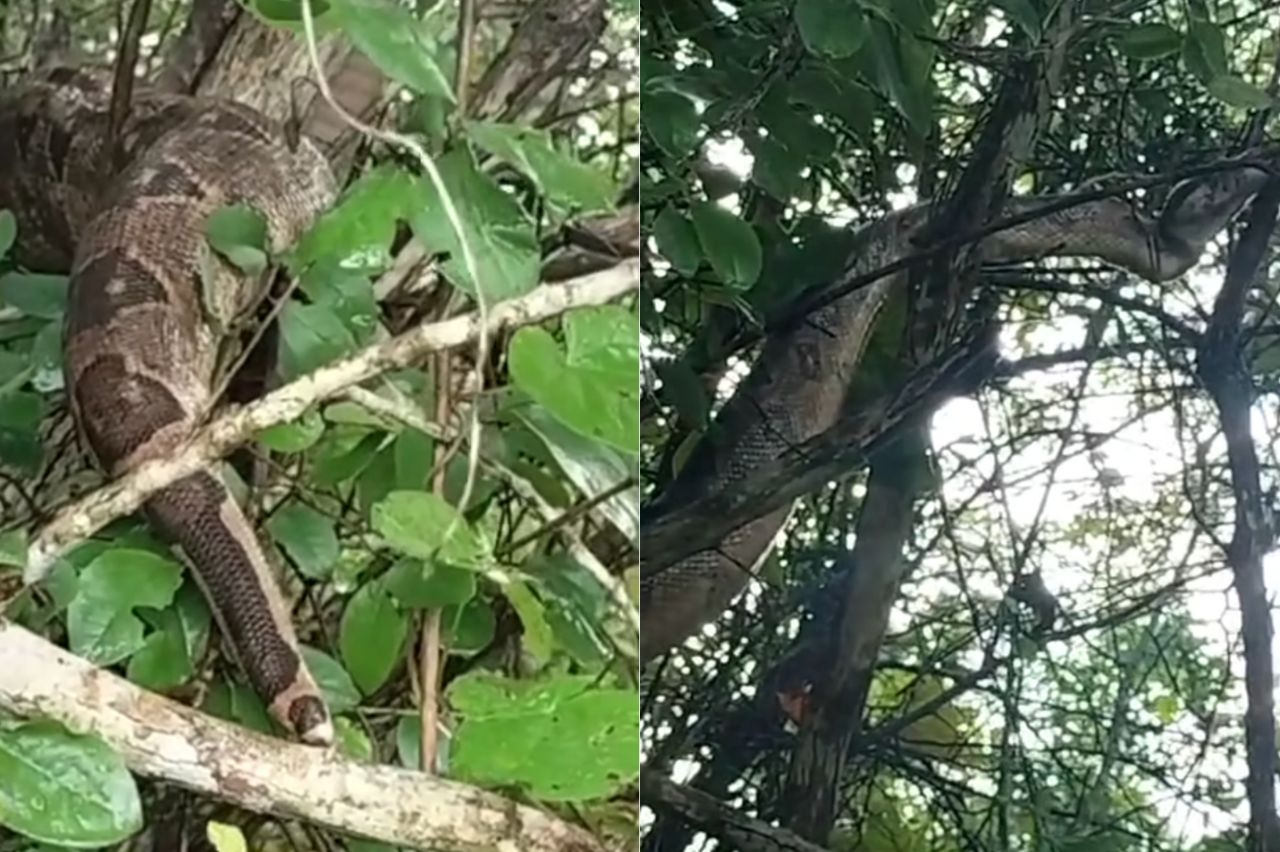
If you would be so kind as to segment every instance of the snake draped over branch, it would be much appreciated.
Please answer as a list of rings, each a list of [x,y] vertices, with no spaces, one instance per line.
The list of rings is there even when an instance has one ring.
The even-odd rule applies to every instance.
[[[72,415],[107,475],[117,476],[177,448],[219,403],[227,366],[236,361],[234,327],[253,314],[270,286],[269,274],[247,275],[213,252],[204,235],[209,215],[231,204],[252,207],[266,219],[269,250],[279,252],[294,243],[336,196],[335,179],[325,158],[307,138],[291,139],[278,124],[246,106],[224,100],[137,91],[124,124],[111,135],[109,90],[91,73],[59,67],[0,95],[0,205],[17,216],[16,260],[32,272],[71,272],[63,347],[65,384]],[[255,531],[215,471],[208,468],[159,490],[146,501],[146,515],[161,533],[179,543],[251,683],[279,722],[304,742],[323,744],[333,740],[329,711],[300,653],[290,614]]]
[[[646,509],[642,542],[642,662],[671,650],[718,617],[745,588],[788,517],[792,506],[785,496],[769,495],[743,511],[744,520],[720,536],[712,536],[716,511],[698,511],[746,488],[755,473],[792,456],[796,447],[829,431],[840,419],[847,392],[883,306],[907,284],[908,273],[902,261],[926,248],[916,239],[930,216],[927,204],[893,213],[861,230],[838,278],[829,288],[862,283],[766,341],[754,365],[678,474]],[[984,262],[1011,262],[1051,257],[1092,257],[1156,282],[1181,276],[1197,261],[1209,241],[1260,190],[1270,174],[1280,168],[1280,155],[1271,147],[1223,164],[1223,168],[1173,187],[1164,208],[1152,217],[1122,199],[1108,196],[1070,205],[1057,197],[1013,198],[1004,205],[1005,216],[1017,223],[984,237],[979,247]],[[897,271],[878,277],[871,274],[886,267]]]

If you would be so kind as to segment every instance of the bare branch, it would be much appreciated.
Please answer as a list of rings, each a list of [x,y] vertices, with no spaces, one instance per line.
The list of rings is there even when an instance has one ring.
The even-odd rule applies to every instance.
[[[149,462],[65,508],[32,539],[24,581],[32,584],[47,575],[56,556],[74,543],[89,536],[110,521],[136,510],[152,492],[196,471],[241,445],[262,429],[298,418],[312,405],[391,369],[408,366],[428,353],[452,348],[471,342],[482,330],[482,324],[474,313],[433,324],[419,326],[301,378],[244,407],[228,411],[200,430],[183,448],[170,457]],[[630,259],[611,269],[559,284],[541,286],[525,296],[496,305],[489,312],[484,333],[492,335],[506,328],[534,323],[560,314],[572,308],[603,304],[639,287],[639,259]]]
[[[55,719],[73,730],[92,732],[118,751],[131,771],[222,799],[251,811],[304,820],[399,846],[455,852],[506,850],[513,852],[600,852],[604,848],[585,831],[543,812],[470,786],[403,769],[350,761],[330,751],[269,737],[211,717],[144,690],[73,655],[22,628],[0,619],[0,707],[23,716]]]

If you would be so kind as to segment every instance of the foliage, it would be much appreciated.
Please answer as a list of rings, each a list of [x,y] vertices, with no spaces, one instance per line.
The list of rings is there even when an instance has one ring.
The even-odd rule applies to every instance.
[[[515,795],[571,803],[614,834],[638,772],[634,674],[635,633],[608,576],[634,565],[637,455],[635,309],[612,306],[578,311],[493,344],[498,353],[481,394],[452,399],[448,416],[437,417],[438,363],[388,373],[365,387],[382,405],[337,399],[261,434],[252,452],[272,461],[266,482],[249,491],[261,534],[307,587],[299,617],[305,657],[337,718],[339,749],[355,759],[418,766],[419,710],[412,687],[425,611],[441,612],[445,704],[441,773]],[[589,215],[614,213],[625,172],[634,160],[636,108],[627,52],[635,11],[611,9],[605,68],[574,68],[538,102],[539,120],[463,121],[455,104],[456,8],[439,7],[424,15],[391,1],[335,0],[314,4],[322,31],[340,31],[404,90],[394,121],[427,139],[478,263],[475,276],[461,264],[458,237],[442,212],[440,194],[413,161],[384,154],[362,164],[336,204],[289,250],[273,254],[258,210],[226,207],[208,222],[209,260],[252,272],[286,266],[298,285],[279,313],[278,379],[287,382],[408,327],[473,308],[477,293],[490,305],[536,288],[550,238]],[[39,594],[25,590],[8,603],[3,616],[66,640],[72,651],[154,690],[185,696],[210,677],[202,709],[252,728],[283,735],[231,664],[216,662],[209,609],[183,567],[140,518],[124,520],[64,556]],[[119,842],[142,827],[138,791],[116,755],[94,738],[73,735],[48,722],[15,723],[0,730],[0,825],[43,843],[92,848]],[[68,278],[25,271],[10,253],[19,235],[9,211],[0,213],[0,467],[28,476],[42,475],[57,450],[41,439],[41,424],[61,400],[59,338]],[[387,297],[374,289],[410,235],[421,241],[441,280]],[[261,847],[244,825],[208,822],[208,841],[224,852]],[[481,19],[472,86],[505,42],[502,23]],[[86,7],[75,34],[90,53],[102,54],[103,28],[115,19]],[[0,572],[24,565],[27,528],[0,532]],[[280,26],[300,30],[298,2],[257,0],[253,11]],[[483,417],[479,469],[468,468],[465,424],[472,403]],[[188,3],[159,3],[151,21],[158,38],[189,13]],[[531,737],[523,760],[510,751],[509,726]],[[607,498],[553,529],[550,520],[602,495]],[[581,746],[548,756],[552,736]],[[31,848],[0,830],[0,850]],[[442,120],[428,128],[419,123],[427,113]],[[354,840],[351,849],[390,848]],[[224,474],[239,489],[238,467]],[[460,358],[453,380],[468,371]]]
[[[871,684],[865,732],[843,779],[833,849],[955,849],[1192,850],[1240,839],[1232,826],[1243,816],[1243,695],[1235,613],[1222,602],[1231,581],[1220,544],[1230,537],[1231,504],[1219,425],[1194,383],[1194,351],[1160,326],[1157,308],[1199,327],[1222,278],[1211,257],[1186,280],[1156,287],[1092,264],[1046,262],[977,282],[1001,301],[1003,377],[970,399],[954,400],[932,421],[931,452],[942,486],[918,505],[907,581],[899,596]],[[860,246],[852,232],[891,210],[947,192],[965,165],[1009,63],[1034,52],[1053,3],[826,0],[747,4],[667,0],[644,4],[642,230],[656,250],[640,295],[647,375],[641,448],[647,489],[657,494],[684,464],[698,439],[718,440],[713,415],[757,354],[756,331],[807,288],[832,282]],[[1037,146],[1017,181],[1016,192],[1065,192],[1101,176],[1170,173],[1230,151],[1251,109],[1265,104],[1277,17],[1265,3],[1089,3]],[[787,653],[799,627],[821,616],[858,516],[866,475],[855,472],[805,499],[742,601],[663,664],[642,722],[645,759],[755,817],[787,824],[780,798],[796,740],[785,729],[743,727],[744,713],[768,696],[762,676]],[[1263,341],[1271,342],[1274,263],[1251,307],[1260,398],[1254,412],[1265,486],[1275,495],[1277,388]],[[1041,571],[1063,612],[1049,637],[1033,635],[1034,618],[1005,596],[1015,578]],[[657,807],[643,844],[648,852],[709,848],[677,818]],[[885,355],[868,354],[854,388],[896,383],[898,332]],[[1093,295],[1121,289],[1140,306],[1104,306]],[[1168,184],[1131,199],[1158,210]]]

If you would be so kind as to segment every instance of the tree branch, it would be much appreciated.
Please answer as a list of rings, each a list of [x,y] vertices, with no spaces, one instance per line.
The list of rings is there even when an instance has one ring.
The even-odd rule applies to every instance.
[[[710,834],[723,839],[742,852],[822,852],[825,848],[805,840],[788,830],[748,817],[716,798],[701,791],[679,785],[657,772],[642,773],[642,790],[645,802],[650,804],[659,803],[681,815],[685,820]]]
[[[29,584],[44,578],[59,554],[113,520],[137,509],[152,492],[196,471],[246,442],[263,429],[298,418],[311,406],[390,369],[408,366],[426,354],[470,343],[481,332],[481,322],[474,313],[434,324],[419,326],[301,378],[244,407],[226,412],[200,430],[184,447],[167,458],[149,462],[66,507],[35,536],[30,546],[24,580]],[[628,259],[611,269],[559,284],[542,286],[527,295],[490,308],[485,334],[493,335],[506,328],[534,323],[560,314],[572,308],[605,303],[639,287],[639,259]]]
[[[395,845],[452,852],[507,850],[514,852],[602,852],[603,847],[584,830],[548,814],[476,788],[404,769],[353,762],[332,752],[269,737],[211,717],[144,690],[65,651],[22,628],[0,619],[0,707],[23,716],[53,718],[73,730],[93,732],[121,754],[129,770],[224,800],[251,811],[304,820]]]

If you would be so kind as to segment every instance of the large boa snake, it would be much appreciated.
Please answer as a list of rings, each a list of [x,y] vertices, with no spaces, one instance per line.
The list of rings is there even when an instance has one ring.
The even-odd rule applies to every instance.
[[[767,340],[750,373],[719,412],[715,428],[707,431],[682,469],[645,512],[644,535],[652,535],[662,524],[707,496],[735,490],[762,466],[795,451],[796,447],[830,429],[839,419],[848,389],[879,314],[895,288],[905,288],[908,275],[903,271],[874,280],[813,312],[791,330]],[[1269,170],[1280,168],[1280,153],[1272,148],[1224,163],[1222,169],[1174,187],[1160,213],[1150,217],[1123,198],[1110,196],[1067,205],[1054,198],[1016,197],[1004,205],[1005,216],[1026,218],[981,240],[981,258],[990,262],[1011,262],[1052,257],[1093,257],[1156,282],[1174,278],[1193,266],[1208,242],[1264,184]],[[714,547],[674,558],[642,543],[642,662],[672,649],[721,614],[744,589],[790,515],[790,505],[761,513],[726,534]],[[867,226],[858,236],[835,289],[921,251],[917,237],[932,211],[924,205],[895,212]],[[1052,211],[1036,217],[1037,207]]]
[[[270,285],[266,276],[246,276],[211,252],[205,234],[207,217],[228,204],[256,207],[267,222],[272,251],[291,245],[335,197],[334,178],[325,159],[307,139],[288,139],[280,126],[249,108],[229,101],[139,92],[121,129],[109,140],[109,93],[94,74],[57,68],[0,95],[0,204],[18,217],[17,260],[31,271],[71,272],[64,339],[64,371],[68,400],[76,423],[103,469],[113,477],[169,452],[184,441],[218,403],[229,342],[224,330],[253,313]],[[332,741],[332,722],[320,692],[301,656],[289,612],[254,529],[215,471],[203,470],[153,494],[144,507],[153,526],[180,545],[252,685],[267,703],[273,716],[302,741],[320,744]]]

